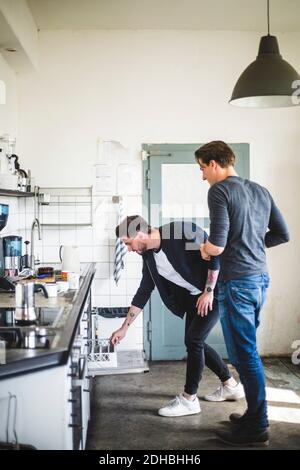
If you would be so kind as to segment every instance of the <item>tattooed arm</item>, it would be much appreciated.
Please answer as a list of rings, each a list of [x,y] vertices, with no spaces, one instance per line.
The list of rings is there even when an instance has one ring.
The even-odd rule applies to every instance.
[[[131,325],[142,310],[142,309],[139,308],[133,305],[129,308],[127,316],[121,327],[112,334],[110,340],[113,345],[120,343],[120,342],[125,336],[130,325]]]
[[[211,311],[213,306],[214,293],[214,289],[216,285],[219,273],[219,270],[209,270],[208,271],[206,283],[204,291],[199,297],[196,304],[198,315],[205,316],[207,315],[209,310]]]

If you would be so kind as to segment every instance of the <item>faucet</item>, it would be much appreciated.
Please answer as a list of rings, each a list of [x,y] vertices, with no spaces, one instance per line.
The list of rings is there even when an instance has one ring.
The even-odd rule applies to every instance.
[[[35,266],[34,247],[34,230],[36,226],[38,229],[38,236],[40,241],[41,239],[41,230],[40,223],[38,219],[39,218],[35,218],[32,223],[31,228],[31,248],[30,263],[30,267],[34,270],[35,270]]]

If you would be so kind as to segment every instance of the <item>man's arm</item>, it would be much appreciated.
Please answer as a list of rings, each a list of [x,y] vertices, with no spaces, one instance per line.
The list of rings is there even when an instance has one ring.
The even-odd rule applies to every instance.
[[[228,235],[230,224],[228,210],[228,203],[226,195],[221,188],[212,186],[208,193],[208,204],[210,216],[210,234],[208,240],[201,247],[201,255],[203,259],[209,260],[211,256],[219,256],[223,252],[227,242]]]
[[[206,283],[204,291],[199,297],[196,304],[198,315],[205,316],[207,315],[209,310],[211,311],[213,307],[214,291],[217,281],[219,273],[219,270],[209,270],[208,271]]]
[[[114,345],[119,343],[125,336],[129,327],[137,317],[150,298],[151,293],[154,289],[155,285],[145,261],[143,261],[142,279],[139,287],[133,299],[126,318],[122,325],[119,329],[112,333],[110,340]]]
[[[130,307],[126,318],[122,325],[119,329],[112,333],[110,340],[113,345],[120,343],[120,342],[125,336],[129,327],[134,321],[142,310],[142,309],[133,305],[130,306],[132,307]]]
[[[269,230],[265,236],[265,246],[268,248],[273,247],[280,244],[285,243],[289,241],[289,234],[287,226],[281,213],[276,205],[273,200],[271,196],[271,209],[269,222],[268,226]]]

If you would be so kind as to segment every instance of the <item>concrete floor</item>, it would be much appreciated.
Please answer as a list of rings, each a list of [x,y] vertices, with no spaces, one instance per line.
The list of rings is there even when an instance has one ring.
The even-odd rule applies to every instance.
[[[108,450],[116,449],[121,450],[128,449],[156,450],[229,449],[215,438],[215,429],[228,426],[228,415],[233,412],[243,412],[245,408],[245,401],[233,402],[212,403],[201,400],[201,396],[214,390],[218,385],[218,379],[206,368],[198,393],[202,410],[201,414],[175,418],[159,417],[156,410],[180,393],[185,375],[185,362],[155,362],[150,364],[150,373],[111,375],[94,378],[92,391],[91,416],[87,444],[87,449]],[[268,359],[264,361],[269,399],[270,431],[271,436],[269,449],[300,449],[300,367],[292,365],[288,359]]]

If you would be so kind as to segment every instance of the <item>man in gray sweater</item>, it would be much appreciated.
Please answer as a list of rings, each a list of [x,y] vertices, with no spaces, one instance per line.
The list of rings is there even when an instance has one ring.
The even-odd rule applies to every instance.
[[[218,296],[221,322],[229,358],[239,373],[245,392],[248,410],[242,416],[235,413],[230,415],[231,431],[217,431],[218,438],[231,445],[240,446],[267,446],[269,442],[268,423],[264,371],[256,346],[256,330],[259,324],[259,315],[266,298],[266,293],[269,282],[265,251],[265,247],[271,247],[289,241],[288,229],[280,212],[267,189],[258,184],[239,177],[234,168],[235,156],[231,148],[222,141],[213,141],[201,147],[194,153],[203,175],[203,180],[207,180],[211,187],[208,193],[208,203],[210,214],[210,234],[208,239],[201,247],[202,258],[207,260],[212,256],[221,255],[221,264]]]

